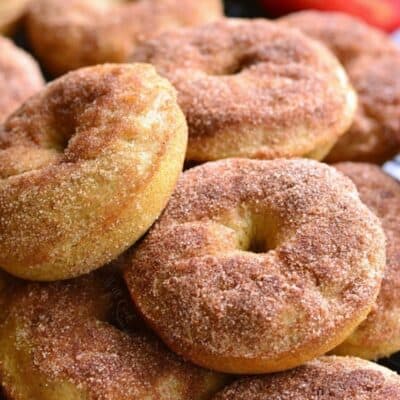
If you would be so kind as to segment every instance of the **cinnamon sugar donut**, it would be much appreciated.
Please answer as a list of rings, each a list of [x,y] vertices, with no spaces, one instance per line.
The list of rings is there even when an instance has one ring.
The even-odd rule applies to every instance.
[[[288,369],[324,353],[343,341],[369,313],[378,293],[385,263],[385,238],[377,218],[361,203],[354,185],[331,167],[309,160],[285,160],[265,161],[241,159],[232,159],[206,164],[186,171],[162,216],[142,242],[125,261],[125,278],[136,306],[153,328],[173,350],[199,365],[221,371],[235,373],[261,373]]]
[[[182,168],[187,139],[187,128],[184,116],[177,104],[175,91],[167,81],[156,74],[153,67],[146,65],[109,65],[81,69],[69,74],[50,84],[42,91],[27,102],[0,127],[0,266],[10,273],[23,278],[35,280],[50,280],[63,279],[79,275],[99,267],[111,260],[136,241],[148,228],[161,212],[174,188]]]
[[[0,89],[1,93],[0,100],[0,123],[25,100],[39,90],[45,84],[38,65],[29,54],[18,48],[9,40],[0,36]]]
[[[247,21],[228,19],[201,27],[170,32],[144,43],[138,47],[132,57],[133,60],[149,62],[155,65],[158,72],[170,79],[178,91],[180,104],[187,118],[189,126],[189,143],[187,157],[189,161],[200,162],[230,157],[264,158],[268,159],[282,157],[305,156],[318,159],[325,156],[339,136],[346,131],[352,122],[356,105],[356,97],[348,82],[346,74],[337,61],[320,45],[297,32],[264,20]]]
[[[338,400],[398,400],[400,396],[400,377],[394,372],[379,365],[356,358],[338,357],[322,357],[293,370],[277,374],[258,377],[247,377],[235,382],[213,398],[213,400]]]
[[[311,11],[306,11],[293,14],[283,18],[282,22],[286,25],[298,28],[312,37],[320,40],[329,47],[344,65],[349,75],[351,81],[358,94],[359,104],[355,120],[348,132],[342,136],[327,157],[327,162],[352,161],[364,161],[380,163],[390,158],[400,151],[400,77],[397,72],[400,67],[400,51],[387,35],[357,19],[343,14]]]
[[[145,39],[169,29],[182,26],[191,26],[201,24],[219,18],[222,14],[221,0],[135,0],[35,0],[28,9],[27,28],[28,37],[35,53],[49,72],[58,75],[80,67],[108,62],[126,62],[129,55],[138,43]]]
[[[349,177],[356,184],[362,201],[381,219],[387,239],[387,264],[381,289],[376,304],[368,317],[346,341],[333,351],[338,354],[354,355],[370,359],[375,359],[388,356],[400,350],[400,216],[400,185],[376,166],[368,164],[342,163],[334,166],[340,171]]]
[[[95,400],[206,400],[221,387],[225,380],[223,376],[193,366],[182,360],[166,349],[158,339],[145,328],[143,324],[131,310],[129,298],[123,283],[112,271],[102,271],[70,281],[47,283],[21,283],[11,296],[8,315],[0,331],[0,369],[2,385],[9,400]]]
[[[0,34],[7,34],[11,33],[14,29],[17,23],[25,12],[27,5],[31,0],[0,0]]]

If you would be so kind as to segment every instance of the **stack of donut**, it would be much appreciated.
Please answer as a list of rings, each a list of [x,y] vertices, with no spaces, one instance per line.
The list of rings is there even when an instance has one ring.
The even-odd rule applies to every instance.
[[[373,362],[400,350],[400,184],[382,171],[378,165],[400,151],[400,83],[395,66],[400,64],[400,52],[384,34],[341,14],[298,13],[276,21],[223,18],[220,0],[197,1],[157,0],[38,0],[0,9],[0,30],[5,32],[18,22],[24,26],[33,57],[4,37],[0,37],[0,361],[1,396],[8,400],[392,400],[400,399],[400,376]],[[53,79],[45,84],[39,66]]]

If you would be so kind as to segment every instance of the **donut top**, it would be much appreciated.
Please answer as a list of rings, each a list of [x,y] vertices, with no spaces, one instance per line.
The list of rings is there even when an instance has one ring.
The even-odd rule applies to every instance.
[[[347,68],[356,57],[367,55],[378,58],[383,55],[392,53],[398,54],[397,46],[393,42],[386,34],[356,18],[343,13],[331,12],[327,13],[307,10],[308,11],[298,12],[284,17],[280,20],[285,24],[297,28],[311,36],[320,40],[332,50],[333,52]]]
[[[37,386],[43,384],[56,393],[58,389],[71,387],[71,393],[85,393],[87,397],[100,400],[121,399],[204,399],[220,387],[223,380],[219,375],[188,364],[166,349],[154,335],[148,331],[138,316],[133,312],[131,302],[118,273],[110,267],[75,280],[46,284],[31,284],[21,283],[11,296],[9,316],[4,328],[7,338],[0,335],[2,345],[1,358],[5,364],[1,367],[6,390],[14,378],[10,369],[11,362],[4,362],[17,356],[18,370],[35,376]],[[14,391],[24,391],[31,382],[22,380]],[[39,399],[41,391],[34,392],[35,381],[27,393],[36,393]],[[14,334],[14,348],[9,345]]]
[[[197,25],[211,21],[222,16],[221,0],[184,1],[174,0],[138,0],[134,1],[118,0],[104,0],[100,1],[84,0],[36,0],[31,3],[27,17],[27,31],[34,50],[42,60],[45,66],[53,73],[58,74],[84,66],[99,64],[106,62],[126,62],[129,54],[137,43],[162,32],[176,27]]]
[[[163,115],[161,111],[159,116],[151,114],[149,108],[153,105],[167,108],[165,103],[174,101],[174,91],[165,80],[159,78],[152,67],[145,65],[119,65],[107,64],[102,66],[85,68],[66,75],[50,84],[42,91],[28,101],[0,127],[0,149],[16,151],[22,147],[27,150],[26,159],[32,160],[37,150],[44,165],[56,162],[70,163],[85,160],[89,161],[101,156],[107,151],[116,151],[123,140],[135,140],[136,145],[143,144],[144,136],[137,131],[149,125],[155,126]],[[25,172],[29,168],[22,165],[16,167],[15,174]],[[0,165],[1,174],[5,177],[7,166]],[[25,157],[21,154],[21,160],[15,161],[23,164]]]
[[[395,155],[400,149],[400,106],[400,80],[396,72],[400,65],[400,52],[397,46],[389,37],[382,32],[352,17],[338,13],[328,13],[309,11],[304,11],[287,16],[281,19],[281,23],[296,28],[316,39],[320,40],[329,47],[345,66],[351,81],[359,97],[359,105],[354,122],[348,133],[341,137],[328,156],[326,161],[335,162],[344,160],[376,162],[381,163]]]
[[[136,200],[160,169],[160,164],[172,147],[175,156],[170,165],[183,158],[186,141],[186,121],[176,101],[176,92],[167,80],[157,75],[153,67],[146,65],[105,64],[81,69],[70,73],[49,84],[45,89],[30,99],[0,127],[0,264],[10,272],[29,278],[40,272],[38,265],[47,267],[47,275],[63,274],[71,277],[87,268],[100,267],[132,244],[133,226],[123,228],[124,223],[135,225],[140,237],[158,214],[151,203],[144,211]],[[96,249],[88,250],[87,246],[79,246],[83,239],[89,241]],[[133,221],[125,215],[137,209],[138,216]],[[181,168],[177,164],[176,175]],[[146,216],[150,221],[144,222]]]
[[[347,71],[352,82],[357,92],[364,111],[356,118],[355,125],[352,129],[356,129],[360,132],[367,131],[382,130],[386,145],[392,148],[394,153],[400,146],[400,80],[396,72],[400,67],[400,52],[388,54],[373,59],[369,56],[360,57],[349,66]],[[374,136],[370,134],[370,141],[377,140]],[[366,144],[371,146],[371,142]]]
[[[400,148],[400,80],[395,72],[400,66],[400,58],[398,54],[386,54],[386,55],[373,58],[369,55],[360,57],[348,66],[347,71],[357,93],[360,103],[353,124],[346,135],[342,136],[339,141],[329,155],[326,161],[333,162],[344,160],[365,161],[380,163],[396,155]]]
[[[188,1],[183,4],[176,0],[103,0],[99,1],[87,0],[69,0],[67,3],[61,0],[37,0],[30,6],[29,13],[46,25],[52,25],[54,29],[65,28],[64,34],[68,34],[72,28],[79,29],[91,29],[93,33],[103,31],[104,35],[107,28],[111,29],[111,33],[115,33],[115,29],[121,31],[121,27],[125,28],[125,38],[121,36],[122,40],[136,40],[153,35],[158,31],[170,27],[198,24],[216,17],[220,13],[221,3],[217,0],[203,0],[201,5],[196,5],[196,2]]]
[[[31,56],[15,46],[11,41],[3,37],[0,37],[0,88],[1,92],[0,101],[0,124],[4,121],[6,117],[28,98],[40,89],[45,84],[40,72],[39,67]]]
[[[335,357],[322,357],[296,369],[279,374],[267,375],[262,377],[246,378],[238,381],[213,398],[215,400],[341,400],[397,400],[400,395],[400,379],[397,374],[376,364],[355,358]]]
[[[152,67],[145,65],[106,65],[86,68],[66,75],[50,84],[42,91],[28,101],[0,127],[0,176],[3,180],[2,184],[11,184],[9,190],[15,190],[12,184],[17,184],[13,178],[19,178],[19,185],[34,186],[33,182],[45,184],[48,180],[56,179],[55,175],[75,174],[77,180],[80,174],[88,173],[94,168],[104,168],[99,173],[103,174],[105,179],[114,167],[135,148],[140,148],[132,167],[137,169],[135,173],[143,179],[151,170],[150,165],[163,150],[165,145],[159,138],[163,130],[162,123],[169,124],[172,120],[169,107],[178,110],[175,101],[175,92],[168,82],[157,75]],[[23,174],[30,171],[31,175]],[[95,181],[89,183],[96,185]]]
[[[250,144],[256,148],[248,150],[249,144],[243,143],[244,151],[250,151],[253,156],[264,147],[295,146],[290,141],[292,135],[297,147],[310,146],[309,141],[315,146],[320,131],[316,128],[326,129],[337,123],[338,119],[352,112],[350,97],[355,96],[347,86],[347,77],[338,62],[321,46],[298,32],[265,20],[225,20],[196,28],[179,30],[166,33],[139,46],[133,54],[132,59],[152,63],[160,73],[168,78],[178,90],[180,104],[188,120],[190,134],[189,149],[192,142],[201,146],[196,140],[205,137],[213,137],[220,132],[249,126],[267,130],[271,133],[265,143],[260,141],[260,135],[254,134]],[[243,132],[232,137],[232,141],[239,141],[247,135]],[[292,133],[295,128],[304,133],[305,139]],[[316,140],[309,140],[314,134]],[[266,159],[273,154],[265,154]]]
[[[160,335],[177,351],[197,348],[197,353],[220,354],[232,358],[242,355],[247,358],[256,357],[261,353],[274,357],[302,347],[324,345],[334,330],[347,325],[361,309],[372,302],[377,294],[384,265],[384,237],[377,218],[360,202],[354,185],[332,168],[316,162],[301,160],[254,161],[242,159],[232,159],[210,163],[186,171],[162,216],[138,248],[133,250],[132,260],[127,262],[125,275],[135,303]]]

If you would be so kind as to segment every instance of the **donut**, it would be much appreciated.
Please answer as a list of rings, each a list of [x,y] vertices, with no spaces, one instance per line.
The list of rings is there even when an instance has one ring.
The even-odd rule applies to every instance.
[[[400,377],[394,372],[377,364],[356,358],[348,357],[331,357],[317,359],[291,371],[282,372],[278,374],[255,377],[248,377],[240,379],[216,395],[212,400],[332,400],[397,400],[400,396]]]
[[[398,105],[400,101],[400,78],[396,72],[400,67],[400,53],[396,46],[386,34],[353,17],[338,13],[325,13],[314,11],[304,11],[287,16],[282,19],[283,24],[298,29],[316,39],[320,40],[331,49],[343,64],[355,89],[358,94],[359,102],[355,120],[353,124],[345,135],[341,137],[326,158],[327,162],[358,161],[381,163],[390,158],[400,151],[400,109]]]
[[[311,160],[263,160],[229,159],[204,164],[186,171],[180,179],[177,188],[162,215],[139,245],[130,251],[123,263],[125,279],[136,307],[150,325],[171,349],[196,364],[218,371],[233,373],[263,373],[284,370],[301,364],[332,349],[345,340],[366,317],[374,303],[379,290],[385,264],[385,238],[378,219],[360,200],[353,184],[333,168]]]
[[[132,310],[130,299],[122,280],[115,270],[107,268],[73,280],[47,283],[20,283],[12,295],[7,316],[0,331],[0,369],[2,385],[9,400],[55,399],[60,400],[133,400],[205,400],[222,387],[226,379],[223,375],[204,370],[185,362],[171,352],[151,333],[147,330],[143,323]]]
[[[0,88],[1,92],[0,101],[0,124],[4,121],[7,116],[29,97],[41,89],[44,84],[44,81],[38,65],[30,55],[21,49],[17,48],[10,40],[0,36]]]
[[[352,180],[357,187],[362,201],[380,218],[387,238],[387,264],[380,292],[376,304],[368,317],[346,341],[333,351],[342,355],[352,355],[370,359],[376,359],[386,357],[400,350],[400,300],[398,294],[400,290],[400,184],[387,175],[377,166],[369,164],[348,162],[334,165],[336,168]]]
[[[30,0],[2,0],[0,3],[0,34],[7,34],[12,33],[15,28],[17,23],[20,19],[24,13],[27,5]]]
[[[187,127],[184,116],[177,103],[175,91],[168,81],[158,76],[151,65],[106,64],[101,66],[89,67],[72,72],[55,81],[29,100],[0,127],[0,266],[11,274],[25,279],[46,281],[71,278],[98,268],[116,257],[143,235],[164,208],[181,172],[187,143]]]
[[[352,122],[357,102],[355,94],[348,82],[346,74],[337,61],[320,45],[297,32],[265,20],[231,20],[227,19],[200,27],[170,32],[141,44],[132,55],[131,60],[152,63],[161,75],[166,76],[178,90],[178,99],[188,121],[189,129],[189,141],[187,159],[197,163],[231,157],[259,158],[267,159],[303,156],[320,159],[328,152],[340,135],[346,131]]]
[[[107,62],[123,63],[127,61],[129,55],[137,45],[141,41],[169,29],[177,27],[198,25],[219,18],[222,14],[221,0],[187,0],[183,1],[177,0],[100,0],[35,0],[28,9],[26,23],[27,35],[34,52],[49,72],[54,75],[60,75],[71,70],[90,65],[101,64]]]

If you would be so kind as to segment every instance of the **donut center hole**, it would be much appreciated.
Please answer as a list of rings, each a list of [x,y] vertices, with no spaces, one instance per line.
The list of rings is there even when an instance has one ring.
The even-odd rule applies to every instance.
[[[271,225],[266,220],[257,218],[257,221],[253,221],[251,227],[248,238],[248,242],[246,247],[246,251],[259,254],[266,253],[271,250],[273,250],[276,246],[274,239],[273,229],[271,229]]]
[[[265,239],[266,238],[261,238],[256,236],[251,237],[249,242],[248,247],[246,250],[250,252],[255,253],[261,254],[262,253],[266,253],[271,250],[272,250]]]
[[[230,76],[239,74],[249,67],[255,63],[255,59],[252,57],[248,55],[244,55],[244,56],[237,59],[232,62],[231,64],[227,66],[224,72],[224,75]]]
[[[68,147],[69,141],[72,135],[70,135],[58,134],[58,135],[54,137],[51,143],[52,147],[57,151],[61,153]]]
[[[240,73],[248,66],[244,64],[239,62],[236,64],[232,64],[234,65],[229,66],[225,72],[225,75],[231,75],[229,76],[241,74]]]
[[[260,254],[266,253],[277,248],[278,246],[278,221],[270,215],[257,214],[250,212],[246,212],[245,215],[241,214],[241,220],[238,219],[234,225],[239,235],[239,245],[241,250],[253,253]]]

